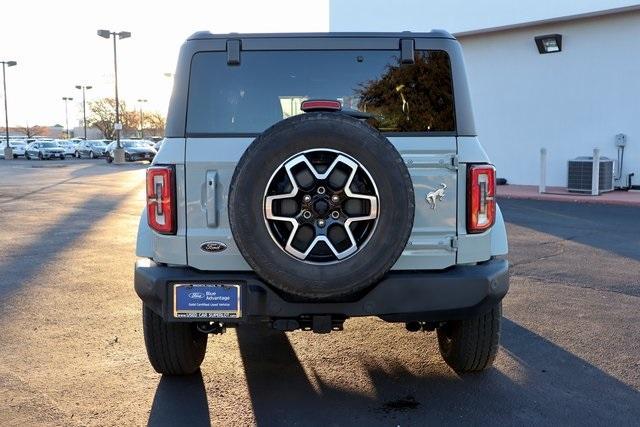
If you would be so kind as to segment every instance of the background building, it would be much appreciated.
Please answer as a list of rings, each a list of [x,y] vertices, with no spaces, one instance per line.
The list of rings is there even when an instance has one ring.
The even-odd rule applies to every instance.
[[[632,184],[640,186],[640,1],[566,1],[548,2],[492,0],[477,2],[459,0],[426,2],[418,0],[407,0],[397,3],[378,1],[353,0],[349,2],[330,1],[330,31],[427,31],[433,28],[444,28],[458,36],[464,49],[478,131],[482,142],[498,169],[498,175],[516,184],[537,184],[540,176],[539,155],[542,146],[548,150],[547,185],[567,186],[567,160],[592,153],[594,147],[600,148],[601,155],[616,159],[618,153],[614,137],[621,132],[627,136],[621,184],[626,186],[626,175],[636,173]],[[540,55],[534,38],[550,34],[562,35],[561,52]]]

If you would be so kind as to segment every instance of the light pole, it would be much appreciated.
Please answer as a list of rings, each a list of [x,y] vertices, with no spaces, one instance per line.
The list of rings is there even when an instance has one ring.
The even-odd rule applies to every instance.
[[[85,141],[87,138],[87,134],[86,113],[86,90],[92,89],[92,86],[88,85],[76,85],[75,88],[77,89],[81,89],[82,91],[83,107],[83,116],[84,136]]]
[[[115,78],[115,100],[116,122],[114,126],[116,133],[117,142],[114,151],[114,163],[118,164],[126,162],[125,161],[124,151],[121,145],[120,138],[120,132],[122,129],[122,125],[120,122],[119,109],[118,86],[117,61],[117,39],[122,39],[131,37],[131,33],[123,31],[119,32],[112,32],[108,30],[98,30],[97,33],[100,37],[107,38],[113,37],[114,66]]]
[[[140,122],[140,135],[141,139],[144,139],[144,135],[143,131],[144,125],[143,118],[143,114],[142,103],[145,103],[149,101],[146,99],[138,99],[139,106]]]
[[[8,115],[8,108],[6,86],[5,67],[11,67],[17,65],[17,61],[0,61],[2,63],[3,77],[4,100],[5,114],[5,126],[6,146],[4,149],[4,156],[5,160],[13,159],[13,154],[12,149],[9,144],[9,138]]]
[[[69,139],[69,133],[68,114],[68,106],[67,108],[68,101],[73,101],[73,98],[71,97],[62,97],[63,102],[64,100],[65,106],[65,112],[66,132],[66,138]]]

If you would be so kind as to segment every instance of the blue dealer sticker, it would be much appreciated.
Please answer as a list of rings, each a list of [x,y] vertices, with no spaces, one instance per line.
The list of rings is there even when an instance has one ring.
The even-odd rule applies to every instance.
[[[240,304],[240,289],[239,285],[218,284],[176,284],[174,287],[174,317],[179,318],[239,318],[241,315]]]

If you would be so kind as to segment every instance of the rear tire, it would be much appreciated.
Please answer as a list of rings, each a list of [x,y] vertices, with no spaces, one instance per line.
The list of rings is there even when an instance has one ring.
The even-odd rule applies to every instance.
[[[108,163],[112,163],[113,161],[113,159],[108,153],[106,157],[106,162]]]
[[[495,358],[499,346],[500,328],[502,307],[500,302],[490,311],[479,316],[463,320],[450,321],[438,328],[437,333],[440,352],[446,363],[457,373],[461,373],[481,371],[491,366]]]
[[[143,325],[145,345],[150,363],[158,373],[169,375],[190,375],[198,370],[205,356],[208,335],[198,331],[193,323],[172,323],[166,322],[143,303]]]

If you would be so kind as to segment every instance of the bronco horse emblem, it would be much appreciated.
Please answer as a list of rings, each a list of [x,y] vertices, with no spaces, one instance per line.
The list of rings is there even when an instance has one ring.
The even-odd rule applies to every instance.
[[[428,193],[426,197],[426,202],[430,205],[431,209],[435,210],[436,208],[436,203],[439,201],[443,201],[443,200],[445,196],[445,189],[447,188],[446,184],[442,183],[441,183],[439,188],[438,189]]]

